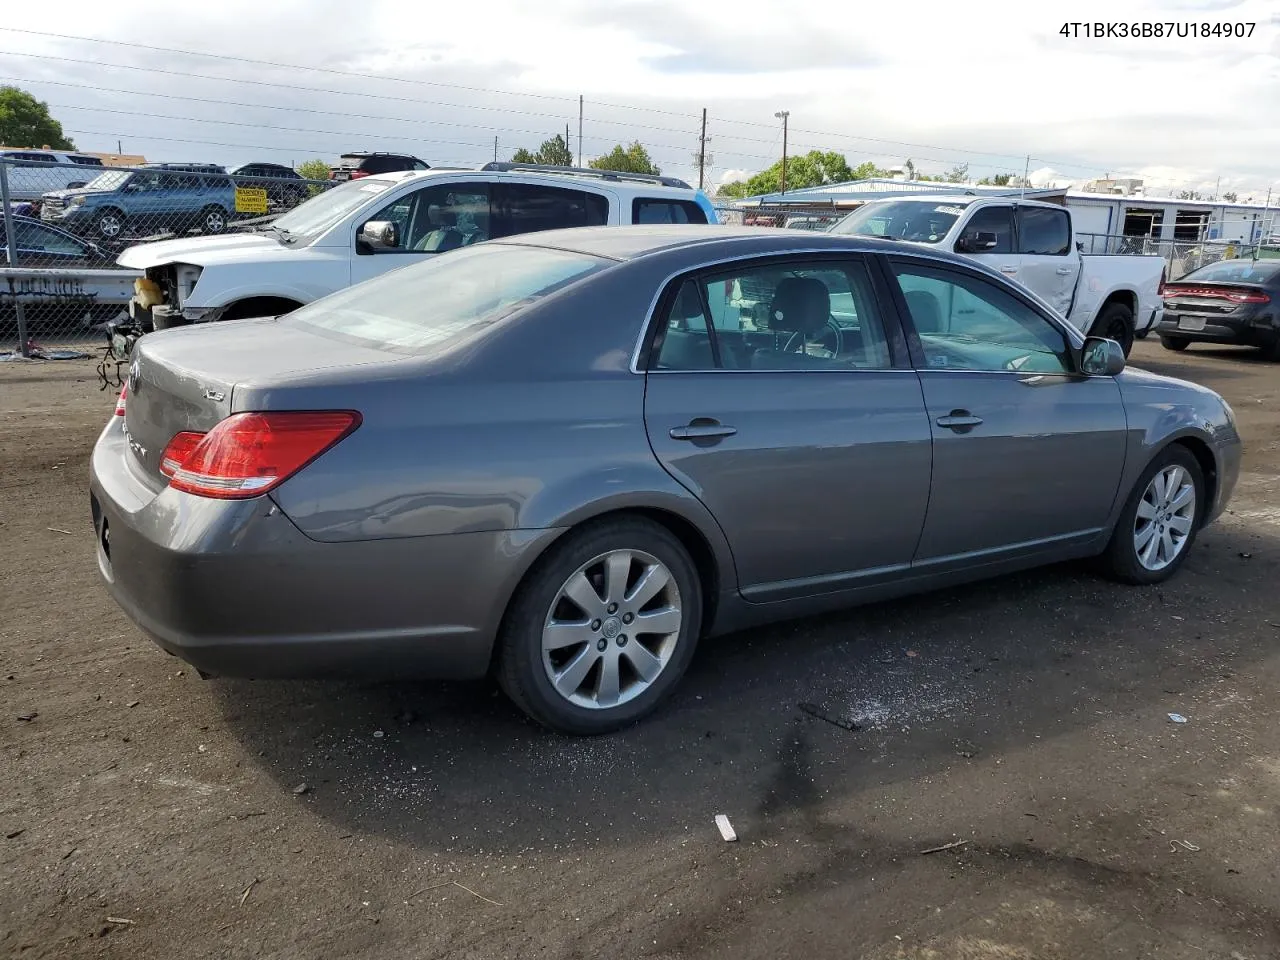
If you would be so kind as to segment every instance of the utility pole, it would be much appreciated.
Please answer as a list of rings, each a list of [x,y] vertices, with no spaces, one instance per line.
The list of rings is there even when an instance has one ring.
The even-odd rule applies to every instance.
[[[572,150],[570,146],[570,126],[568,122],[566,122],[565,143],[566,151],[569,157],[569,162],[567,166],[573,166],[573,157]]]
[[[781,175],[781,193],[785,194],[786,188],[787,137],[789,112],[790,111],[784,110],[775,113],[775,118],[780,118],[783,122],[783,137],[782,152]]]
[[[497,135],[495,135],[494,140],[494,151],[493,158],[495,162],[498,160],[498,145],[499,139]]]
[[[707,116],[707,109],[704,107],[702,111],[702,117],[698,166],[699,175],[698,182],[698,187],[701,191],[704,186],[704,179],[706,156],[706,148],[707,138],[706,134]]]
[[[580,169],[582,166],[582,141],[583,125],[584,99],[583,95],[579,95],[578,141],[578,147],[577,164]]]
[[[117,156],[121,156],[123,152],[122,149],[122,142],[118,138],[117,145]]]
[[[1024,167],[1024,176],[1022,180],[1022,185],[1020,194],[1020,198],[1025,198],[1025,194],[1028,183],[1030,156],[1027,155]]]

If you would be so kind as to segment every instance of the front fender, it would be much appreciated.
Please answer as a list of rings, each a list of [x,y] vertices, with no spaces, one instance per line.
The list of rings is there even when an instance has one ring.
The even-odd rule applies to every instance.
[[[268,262],[237,267],[210,265],[203,268],[199,278],[182,307],[206,310],[223,308],[247,298],[278,297],[306,304],[350,285],[350,264],[339,258],[323,257],[303,263]]]
[[[1117,377],[1128,419],[1129,439],[1122,486],[1112,518],[1114,522],[1137,481],[1159,452],[1174,442],[1188,442],[1211,455],[1213,465],[1212,492],[1204,522],[1211,522],[1221,514],[1234,488],[1239,471],[1241,443],[1230,408],[1216,393],[1199,385],[1130,368]]]

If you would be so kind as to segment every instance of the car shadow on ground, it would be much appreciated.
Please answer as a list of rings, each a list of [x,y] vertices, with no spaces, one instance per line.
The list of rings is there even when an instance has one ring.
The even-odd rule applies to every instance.
[[[353,831],[371,832],[436,851],[491,852],[616,843],[703,826],[726,808],[755,819],[763,836],[771,818],[807,814],[818,802],[871,786],[928,775],[978,756],[997,755],[1103,722],[1174,711],[1225,662],[1235,671],[1271,653],[1276,634],[1261,618],[1280,558],[1280,542],[1270,535],[1220,525],[1202,535],[1182,572],[1161,588],[1132,588],[1103,581],[1085,564],[1063,565],[956,589],[706,641],[677,693],[657,715],[624,732],[592,739],[565,738],[534,727],[487,684],[212,681],[212,688],[230,728],[284,792],[307,782],[311,809]]]

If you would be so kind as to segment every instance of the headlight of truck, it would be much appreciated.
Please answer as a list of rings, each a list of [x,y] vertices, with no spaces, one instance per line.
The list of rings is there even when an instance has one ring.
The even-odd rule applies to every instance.
[[[66,205],[68,208],[82,206],[87,198],[83,196],[73,196],[68,199]]]
[[[186,264],[180,264],[175,266],[176,293],[178,302],[174,306],[180,308],[189,298],[202,272],[202,267]]]

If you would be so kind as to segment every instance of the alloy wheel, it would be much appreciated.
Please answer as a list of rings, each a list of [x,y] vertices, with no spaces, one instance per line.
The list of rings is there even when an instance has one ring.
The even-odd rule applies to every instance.
[[[542,657],[544,669],[554,690],[573,705],[590,709],[606,709],[622,705],[648,690],[669,663],[679,640],[684,615],[680,593],[673,573],[657,558],[643,551],[618,549],[599,555],[577,569],[560,587],[544,622],[542,633]]]
[[[1155,572],[1169,566],[1183,551],[1193,530],[1197,498],[1194,481],[1186,469],[1179,464],[1172,464],[1158,471],[1152,478],[1138,503],[1133,532],[1133,543],[1138,561],[1145,569]]]

